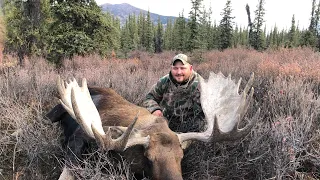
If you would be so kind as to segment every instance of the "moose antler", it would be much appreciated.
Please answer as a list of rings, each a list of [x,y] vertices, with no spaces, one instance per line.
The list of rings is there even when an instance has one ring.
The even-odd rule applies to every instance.
[[[211,141],[215,142],[224,141],[228,141],[237,139],[244,136],[249,133],[251,129],[258,119],[260,108],[256,113],[252,119],[250,123],[243,128],[239,130],[239,124],[247,110],[253,95],[254,89],[251,88],[254,79],[254,74],[252,74],[246,86],[241,94],[239,94],[239,87],[241,82],[241,78],[236,85],[231,76],[225,77],[221,72],[217,74],[211,72],[208,81],[201,80],[201,102],[202,108],[204,112],[207,124],[207,128],[205,132],[198,133],[194,132],[178,134],[178,136],[180,143],[190,140],[197,140],[206,142]],[[248,93],[251,87],[250,95]]]
[[[59,93],[61,97],[60,101],[63,106],[67,111],[77,122],[86,133],[89,136],[97,140],[101,146],[105,150],[113,150],[122,151],[129,147],[134,145],[141,144],[147,146],[149,141],[149,137],[130,138],[131,132],[138,118],[138,114],[132,123],[120,137],[116,139],[111,139],[111,128],[109,127],[107,132],[105,133],[103,129],[101,119],[98,111],[91,98],[87,85],[85,77],[82,81],[82,87],[80,87],[75,79],[65,84],[58,76],[57,84]]]

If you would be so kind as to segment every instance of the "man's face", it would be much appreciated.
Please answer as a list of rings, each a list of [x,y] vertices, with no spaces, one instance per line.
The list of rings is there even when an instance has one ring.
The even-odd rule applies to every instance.
[[[192,65],[188,64],[184,65],[183,64],[182,62],[178,60],[179,61],[177,61],[172,65],[171,69],[171,73],[174,79],[179,83],[181,83],[189,79],[190,76],[192,72]]]

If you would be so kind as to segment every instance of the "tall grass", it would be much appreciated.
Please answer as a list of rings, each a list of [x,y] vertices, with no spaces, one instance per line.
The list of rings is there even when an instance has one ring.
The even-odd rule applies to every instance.
[[[243,121],[245,124],[258,108],[261,108],[260,120],[254,127],[248,136],[235,142],[227,142],[211,144],[198,142],[193,144],[185,153],[182,165],[184,179],[295,179],[320,179],[320,101],[319,97],[320,89],[320,55],[309,49],[284,49],[262,53],[245,49],[231,49],[223,52],[215,51],[203,53],[201,61],[193,57],[194,69],[204,77],[208,77],[210,71],[231,74],[234,79],[243,78],[243,87],[253,71],[256,75],[254,86],[255,90],[254,101]],[[43,117],[59,101],[55,84],[58,74],[65,79],[74,77],[79,80],[85,76],[90,86],[111,87],[128,100],[140,106],[145,95],[154,83],[162,76],[169,72],[170,62],[175,52],[167,52],[153,55],[138,51],[130,54],[129,59],[102,59],[98,56],[76,57],[71,60],[64,60],[62,68],[58,69],[41,58],[32,58],[28,60],[25,67],[1,67],[0,74],[0,177],[4,179],[57,179],[63,166],[64,151],[61,147],[60,142],[63,138],[58,124],[53,124]],[[113,162],[104,153],[84,160],[81,167],[75,167],[73,171],[77,176],[87,179],[131,179],[127,162],[118,162],[112,167]]]

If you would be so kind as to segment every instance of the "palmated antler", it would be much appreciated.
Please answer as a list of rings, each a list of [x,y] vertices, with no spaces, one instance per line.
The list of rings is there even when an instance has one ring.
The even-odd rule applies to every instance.
[[[88,89],[86,79],[82,79],[82,87],[79,86],[75,79],[74,79],[65,85],[63,81],[58,76],[57,86],[61,97],[60,101],[63,106],[67,111],[77,122],[86,133],[89,136],[97,140],[102,148],[105,150],[113,150],[122,151],[129,147],[134,145],[141,144],[147,146],[149,141],[149,137],[131,138],[130,137],[131,132],[138,118],[138,114],[132,123],[120,137],[116,139],[111,139],[111,130],[109,127],[107,132],[105,133],[103,129],[101,119],[98,111],[96,107],[93,102]]]
[[[240,138],[248,134],[257,121],[260,112],[260,108],[258,110],[248,125],[241,129],[239,129],[239,124],[247,110],[253,95],[254,91],[251,87],[254,79],[254,74],[252,74],[246,86],[241,94],[239,94],[239,87],[241,82],[241,78],[237,84],[231,79],[231,76],[226,77],[221,73],[216,74],[211,72],[208,81],[201,80],[201,102],[202,108],[204,112],[207,124],[207,128],[206,131],[198,133],[194,132],[178,134],[179,139],[180,143],[190,140],[197,140],[206,142],[211,141],[215,142],[235,140]],[[250,94],[248,95],[250,88],[251,88]]]

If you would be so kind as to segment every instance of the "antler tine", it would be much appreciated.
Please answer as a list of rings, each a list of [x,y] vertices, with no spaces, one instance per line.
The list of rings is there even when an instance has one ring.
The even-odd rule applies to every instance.
[[[240,86],[242,80],[241,76],[240,79],[238,81],[236,91],[238,94]]]
[[[71,93],[71,100],[74,113],[76,118],[75,119],[82,128],[89,136],[93,138],[95,137],[93,133],[91,128],[93,119],[85,117],[87,112],[91,110],[83,106],[85,102],[80,103],[77,101],[81,101],[82,100],[77,98],[79,98],[79,94],[81,90],[82,89],[72,88]],[[102,124],[100,128],[97,126],[97,130],[98,128],[100,134],[105,134],[103,130],[101,131],[100,129],[102,129]],[[97,115],[92,115],[99,119],[96,121],[99,122],[100,120],[100,125],[101,123],[100,117],[98,113],[98,117]],[[84,109],[88,110],[85,112],[81,112],[82,110],[86,110]]]
[[[250,93],[248,97],[247,95],[244,91],[242,97],[244,101],[243,104],[244,105],[240,108],[239,109],[240,119],[242,119],[247,111],[248,108],[253,98],[254,90],[254,89],[252,86]]]
[[[87,81],[84,77],[82,80],[82,87],[81,88],[83,92],[86,92],[86,96],[91,98],[89,90],[88,91]]]
[[[245,87],[243,92],[244,92],[246,95],[251,87],[252,87],[254,78],[254,73],[252,73],[249,80],[248,81]]]
[[[108,130],[105,135],[102,135],[98,133],[96,127],[92,126],[92,128],[94,135],[101,146],[102,148],[103,149],[108,151],[109,150],[123,151],[132,146],[136,145],[141,144],[148,147],[149,137],[130,138],[131,133],[136,122],[138,118],[139,112],[138,112],[133,121],[126,129],[126,130],[121,136],[116,139],[112,139],[111,134],[111,129],[109,126]]]
[[[111,127],[108,128],[108,130],[105,135],[102,135],[98,133],[96,127],[94,126],[92,126],[92,128],[94,135],[101,146],[103,150],[110,151],[108,150],[113,150],[120,151],[124,150],[128,141],[129,137],[134,125],[135,125],[137,118],[137,116],[134,120],[122,135],[116,139],[112,139],[111,135],[112,135],[111,131]]]
[[[239,128],[239,124],[238,122],[237,128],[239,132],[239,133],[243,132],[241,133],[244,134],[244,135],[249,133],[254,125],[256,124],[259,119],[260,112],[260,108],[259,107],[255,114],[251,119],[251,120],[248,125],[247,125],[241,129],[238,129]],[[239,119],[239,123],[240,121],[242,119]],[[242,136],[241,134],[240,136]]]
[[[251,130],[254,125],[255,125],[259,118],[258,119],[260,112],[260,107],[258,110],[252,118],[250,122],[244,128],[240,129],[239,130],[239,125],[241,121],[240,114],[238,117],[238,122],[236,126],[234,126],[232,130],[228,132],[222,132],[219,128],[219,126],[217,122],[217,119],[215,119],[215,125],[210,141],[213,142],[232,141],[236,140],[248,134]]]
[[[59,100],[62,105],[69,114],[75,119],[75,116],[73,111],[70,97],[71,93],[71,89],[73,85],[74,86],[76,82],[75,81],[66,85],[68,86],[66,88],[65,85],[64,81],[62,81],[60,76],[58,76],[57,81],[57,85],[58,91],[60,95],[60,99]]]
[[[252,73],[249,80],[248,81],[242,93],[242,104],[239,109],[240,119],[242,119],[245,113],[246,113],[249,106],[252,100],[254,92],[254,88],[251,86],[253,85],[254,73]],[[251,90],[249,96],[247,97],[248,92],[251,87]]]
[[[64,83],[64,81],[63,83],[60,76],[58,76],[56,84],[57,84],[58,94],[59,92],[60,98],[63,98],[65,93],[65,88],[66,90]]]
[[[148,136],[144,137],[136,137],[131,139],[131,137],[129,140],[124,150],[125,150],[130,147],[132,146],[139,145],[143,145],[146,149],[149,146],[150,138],[149,134]]]
[[[119,150],[121,151],[125,149],[129,138],[135,124],[138,118],[138,115],[141,113],[139,112],[138,112],[133,121],[128,127],[126,131],[118,138],[117,139],[112,141],[113,143],[114,141],[114,150]],[[111,129],[107,130],[110,131],[110,130]]]

